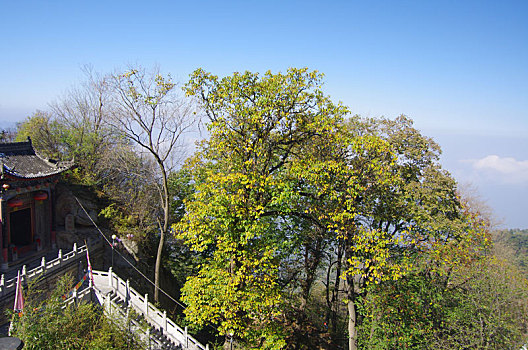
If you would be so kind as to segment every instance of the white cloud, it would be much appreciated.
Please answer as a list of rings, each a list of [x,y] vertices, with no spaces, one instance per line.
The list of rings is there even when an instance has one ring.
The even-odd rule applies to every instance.
[[[502,157],[495,155],[489,155],[481,159],[466,161],[471,163],[474,170],[480,173],[485,173],[488,175],[493,175],[497,176],[505,182],[512,183],[528,183],[528,160],[521,161],[511,157]]]

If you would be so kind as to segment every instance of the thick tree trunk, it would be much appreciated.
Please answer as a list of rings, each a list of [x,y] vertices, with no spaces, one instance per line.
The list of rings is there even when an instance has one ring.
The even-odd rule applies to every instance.
[[[349,350],[357,350],[357,311],[355,303],[356,299],[356,294],[355,294],[353,277],[348,275],[346,281],[347,297],[348,301],[347,302],[347,306],[349,318],[348,321],[349,345]]]

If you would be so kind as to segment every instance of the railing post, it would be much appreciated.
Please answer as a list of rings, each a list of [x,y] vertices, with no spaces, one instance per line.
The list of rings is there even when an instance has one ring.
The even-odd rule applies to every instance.
[[[62,249],[59,249],[58,254],[59,264],[61,267],[62,263]]]
[[[184,331],[185,343],[185,347],[188,348],[188,330],[186,325]]]
[[[209,350],[209,347],[208,342],[205,346],[205,350]]]
[[[0,285],[2,296],[5,292],[5,277],[3,273],[0,278]]]
[[[46,271],[46,260],[45,256],[43,256],[41,261],[41,265],[43,273],[44,275]]]
[[[145,294],[144,298],[144,302],[145,312],[144,311],[145,318],[148,318],[148,294]]]
[[[163,330],[165,334],[167,331],[167,312],[165,311],[163,311]]]
[[[130,286],[128,278],[126,281],[126,294],[125,299],[127,307],[130,307]]]
[[[108,282],[108,286],[113,290],[113,282],[112,279],[113,281],[112,273],[113,275],[112,268],[113,267],[109,267],[108,274],[108,278],[109,278]]]
[[[73,252],[77,252],[77,245],[76,241],[73,245],[73,250],[72,248]]]
[[[110,316],[111,314],[111,304],[110,295],[109,297],[108,295],[103,297],[104,299],[104,303],[106,303],[106,310]]]
[[[74,290],[72,295],[73,295],[74,306],[75,305],[77,305],[77,290]]]
[[[26,265],[23,265],[22,269],[21,276],[23,282],[27,283],[27,272]]]
[[[147,338],[148,342],[148,350],[151,350],[151,346],[150,333],[150,326],[147,326],[146,333]]]
[[[126,315],[125,315],[127,323],[127,330],[130,334],[130,308],[127,304],[126,311]]]

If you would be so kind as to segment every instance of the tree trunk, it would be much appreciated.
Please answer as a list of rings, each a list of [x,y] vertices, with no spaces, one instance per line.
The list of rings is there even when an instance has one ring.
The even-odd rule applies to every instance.
[[[313,283],[316,277],[317,270],[320,264],[323,254],[322,250],[323,238],[318,236],[313,247],[311,246],[314,242],[305,243],[304,246],[305,251],[304,258],[304,266],[305,278],[301,282],[301,300],[300,311],[304,311],[307,305]]]
[[[223,346],[223,350],[234,350],[239,348],[235,340],[232,336],[226,335],[225,336],[225,340]]]
[[[334,284],[334,287],[332,291],[332,297],[330,301],[327,300],[327,304],[330,311],[330,317],[329,324],[331,325],[330,332],[332,339],[336,342],[338,342],[338,338],[342,336],[338,333],[338,320],[340,304],[339,296],[341,285],[341,274],[342,266],[343,250],[343,246],[342,242],[339,242],[338,245],[336,261],[336,272]],[[328,278],[327,289],[330,285],[329,280],[329,275]]]
[[[164,166],[162,162],[158,162],[162,175],[163,185],[163,191],[161,200],[163,207],[164,215],[162,224],[160,226],[161,231],[160,235],[160,239],[157,251],[155,266],[155,282],[154,301],[159,302],[160,275],[161,269],[162,254],[165,240],[165,236],[168,230],[169,218],[169,200],[168,183],[167,174]]]
[[[355,303],[356,297],[354,286],[353,276],[347,276],[346,281],[347,296],[348,300],[347,302],[347,306],[349,317],[348,323],[349,343],[349,350],[357,350],[357,311]]]
[[[155,285],[154,298],[155,302],[159,302],[159,291],[160,281],[161,261],[163,248],[164,244],[165,236],[165,230],[162,229],[161,232],[160,239],[157,251],[155,266]]]

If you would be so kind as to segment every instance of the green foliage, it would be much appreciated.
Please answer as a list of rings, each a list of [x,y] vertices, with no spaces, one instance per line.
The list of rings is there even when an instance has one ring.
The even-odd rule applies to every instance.
[[[522,269],[524,272],[528,271],[528,229],[520,230],[522,229],[511,229],[507,230],[500,230],[495,233],[494,243],[499,246],[504,246],[510,251],[510,255],[507,257],[510,262]]]
[[[100,215],[109,221],[111,225],[113,230],[120,236],[125,236],[134,237],[134,241],[139,241],[145,238],[146,234],[150,231],[144,225],[140,225],[138,218],[133,215],[129,214],[127,215],[124,210],[120,210],[115,202],[109,205],[101,210]],[[153,226],[149,229],[153,230]]]
[[[445,308],[445,319],[441,331],[435,334],[436,349],[518,349],[528,341],[528,302],[528,282],[519,271],[506,262],[496,258],[490,258],[471,265],[455,274],[448,285],[448,291],[443,304]]]
[[[351,319],[356,319],[356,310],[363,307],[361,299],[376,290],[375,285],[394,283],[422,261],[432,261],[437,274],[448,273],[477,256],[485,245],[485,227],[477,217],[465,211],[456,193],[456,183],[438,164],[439,147],[419,133],[408,118],[400,117],[396,121],[351,119],[345,123],[343,119],[347,109],[330,101],[321,91],[321,75],[302,69],[291,69],[285,74],[267,73],[263,76],[247,72],[220,79],[201,70],[196,71],[187,85],[187,94],[198,96],[209,119],[207,126],[211,136],[187,164],[187,169],[193,176],[195,191],[185,203],[187,213],[175,228],[179,235],[195,252],[211,251],[197,275],[189,277],[183,289],[183,299],[188,304],[187,317],[191,322],[203,325],[207,320],[217,324],[220,334],[234,333],[237,337],[255,346],[266,347],[262,339],[272,333],[289,339],[287,304],[303,313],[324,254],[323,247],[337,247],[338,274],[346,281],[346,298]],[[297,285],[301,287],[303,301],[296,307],[294,299],[287,297],[286,290],[294,295]],[[349,323],[350,346],[354,348],[356,341],[356,323]]]
[[[378,285],[371,286],[369,291],[362,300],[361,307],[359,311],[363,318],[359,334],[359,348],[376,350],[387,349],[429,349],[433,335],[441,320],[442,308],[441,304],[443,291],[440,281],[432,280],[424,274],[415,272],[408,274],[401,279]]]
[[[187,169],[179,169],[179,170],[171,172],[168,177],[168,182],[169,192],[172,196],[170,204],[171,219],[173,223],[175,223],[181,220],[185,213],[185,206],[184,201],[195,191],[193,182],[192,181],[192,176]]]
[[[168,247],[169,252],[164,260],[164,266],[171,272],[179,286],[182,287],[189,276],[197,274],[206,256],[211,254],[207,251],[198,253],[193,251],[179,239]],[[190,197],[195,190],[192,180],[192,176],[185,168],[169,173],[168,183],[172,199],[170,204],[171,218],[172,223],[176,223],[180,221],[185,213],[185,200]]]
[[[358,313],[369,294],[377,292],[376,284],[390,285],[410,272],[425,261],[431,264],[435,273],[450,273],[453,268],[470,260],[485,248],[486,228],[474,214],[467,213],[457,194],[455,181],[438,164],[439,147],[431,140],[422,136],[412,125],[412,121],[403,116],[393,121],[351,119],[347,124],[347,135],[356,142],[369,136],[379,144],[375,149],[367,143],[358,148],[351,148],[355,151],[345,159],[349,159],[348,173],[358,173],[353,182],[357,187],[357,192],[349,194],[353,199],[349,205],[340,207],[332,218],[335,222],[335,229],[339,231],[345,259],[343,276],[346,280],[346,294],[349,316],[349,349],[356,349],[357,343],[356,333],[363,320]],[[342,216],[347,210],[355,215]]]
[[[264,348],[279,348],[284,345],[283,334],[280,327],[282,294],[279,278],[280,265],[288,251],[283,249],[288,243],[281,229],[281,215],[291,211],[291,201],[298,196],[293,175],[289,169],[294,159],[298,159],[313,139],[322,138],[338,125],[346,109],[331,102],[320,90],[321,75],[302,69],[291,69],[285,74],[266,73],[263,77],[247,72],[220,79],[200,70],[195,72],[187,86],[187,93],[202,97],[203,106],[209,117],[208,129],[211,136],[188,164],[194,180],[196,190],[186,203],[186,215],[175,228],[180,236],[196,251],[210,250],[212,254],[197,275],[189,278],[183,290],[183,299],[189,306],[186,312],[189,319],[198,325],[210,321],[217,324],[220,334],[234,333],[236,338]]]
[[[73,280],[68,277],[59,279],[57,287],[49,297],[30,288],[26,295],[24,311],[20,316],[12,315],[14,334],[25,342],[24,349],[72,349],[143,349],[142,345],[132,336],[124,330],[120,328],[104,315],[101,309],[90,303],[81,303],[77,305],[65,305],[62,297],[70,290]]]
[[[376,286],[365,298],[361,312],[365,320],[361,327],[359,344],[362,349],[518,349],[528,341],[527,323],[528,309],[527,299],[528,283],[514,267],[494,257],[484,257],[458,269],[447,277],[433,273],[428,267],[414,272],[397,281]]]
[[[201,104],[210,138],[203,141],[182,170],[171,171],[173,152],[181,135],[192,123],[184,118],[189,106],[175,98],[175,85],[170,78],[136,69],[111,77],[114,112],[106,116],[115,134],[101,126],[109,80],[102,80],[93,103],[55,106],[54,115],[38,112],[19,126],[19,138],[31,137],[38,150],[50,156],[74,156],[81,161],[81,168],[72,172],[79,181],[97,185],[112,201],[101,213],[121,235],[133,233],[137,239],[147,232],[169,232],[166,225],[171,224],[175,238],[163,263],[183,286],[182,299],[187,304],[186,321],[198,328],[213,323],[221,337],[233,333],[236,346],[267,349],[336,348],[343,338],[343,324],[348,320],[349,349],[395,349],[508,348],[525,340],[525,283],[513,267],[487,257],[490,251],[489,223],[459,196],[455,180],[439,165],[440,147],[413,127],[412,120],[402,115],[394,120],[345,118],[348,108],[332,102],[322,91],[322,74],[304,69],[290,69],[284,74],[235,73],[223,79],[197,69],[184,89]],[[528,243],[525,231],[502,231],[496,245],[515,249],[508,258],[525,269]],[[164,238],[162,234],[157,255],[160,261]],[[135,144],[145,152],[136,152]]]
[[[92,185],[96,183],[100,180],[98,165],[106,148],[110,146],[114,140],[102,129],[95,129],[93,125],[88,121],[84,121],[82,125],[73,125],[49,112],[38,111],[21,123],[17,124],[17,132],[16,141],[25,141],[30,137],[34,147],[38,153],[47,158],[51,158],[57,160],[74,160],[78,169],[72,172],[73,178],[76,182],[83,184]]]
[[[64,130],[63,126],[52,117],[51,113],[40,111],[36,111],[32,116],[28,117],[22,122],[17,124],[17,134],[15,140],[16,142],[27,141],[28,136],[31,138],[33,146],[42,156],[54,159],[61,159],[63,155],[64,145],[61,140]]]

